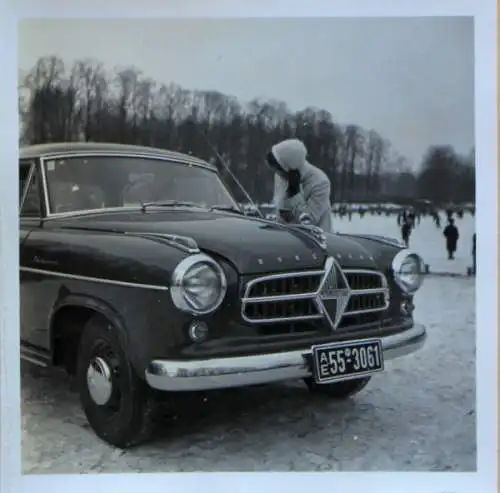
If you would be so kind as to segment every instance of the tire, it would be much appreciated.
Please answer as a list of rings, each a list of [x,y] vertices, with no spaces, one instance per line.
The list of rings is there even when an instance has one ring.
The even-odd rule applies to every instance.
[[[305,378],[304,380],[310,392],[313,394],[326,396],[338,400],[345,400],[355,395],[365,388],[371,379],[371,377],[360,378],[327,384],[318,384],[311,378]]]
[[[78,349],[77,366],[77,385],[83,410],[91,427],[99,438],[113,446],[123,449],[131,447],[149,439],[157,413],[157,401],[153,392],[144,381],[138,378],[112,325],[99,315],[91,318],[84,328]],[[92,385],[91,378],[101,386]]]

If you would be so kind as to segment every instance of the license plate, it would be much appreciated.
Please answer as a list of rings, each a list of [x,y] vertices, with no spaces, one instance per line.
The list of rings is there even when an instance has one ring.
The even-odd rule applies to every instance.
[[[313,370],[316,383],[327,383],[338,380],[346,380],[364,376],[384,370],[383,354],[381,341],[377,339],[352,342],[354,341],[313,346],[312,349]]]

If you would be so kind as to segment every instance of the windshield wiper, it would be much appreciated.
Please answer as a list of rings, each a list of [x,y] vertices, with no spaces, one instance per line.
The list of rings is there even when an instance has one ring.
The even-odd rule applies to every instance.
[[[207,208],[211,211],[215,210],[222,211],[233,212],[239,214],[243,214],[244,216],[244,212],[233,206],[218,205],[214,205]]]
[[[159,201],[141,202],[141,209],[144,213],[148,207],[194,207],[198,208],[207,209],[210,211],[216,210],[232,212],[240,214],[244,214],[245,213],[233,206],[217,205],[209,206],[202,204],[188,201],[170,200],[165,201]]]
[[[203,205],[193,202],[186,201],[170,200],[165,201],[161,201],[141,202],[141,209],[144,213],[148,207],[155,207],[153,206],[162,207],[190,207],[203,208]]]

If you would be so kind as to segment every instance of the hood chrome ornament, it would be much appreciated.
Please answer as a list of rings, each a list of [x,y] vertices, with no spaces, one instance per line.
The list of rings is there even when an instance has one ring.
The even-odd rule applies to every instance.
[[[315,226],[311,224],[294,224],[293,227],[302,231],[306,233],[315,240],[322,250],[326,251],[327,247],[326,239],[326,235],[323,229],[319,227]]]
[[[162,240],[170,245],[178,248],[187,253],[191,254],[195,254],[200,253],[200,249],[196,241],[192,237],[170,234],[165,233],[145,232],[125,232],[126,235],[130,236],[134,236],[146,238],[157,238]]]

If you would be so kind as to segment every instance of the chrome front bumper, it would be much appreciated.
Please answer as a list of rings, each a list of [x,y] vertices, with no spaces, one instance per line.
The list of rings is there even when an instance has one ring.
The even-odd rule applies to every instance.
[[[292,379],[299,379],[312,375],[306,360],[306,356],[311,355],[311,350],[306,349],[287,352],[191,361],[155,360],[150,363],[145,374],[147,383],[153,388],[165,391],[194,391],[262,384]],[[425,327],[420,324],[415,324],[412,328],[397,334],[381,338],[385,361],[406,355],[416,351],[424,345],[427,336]]]

